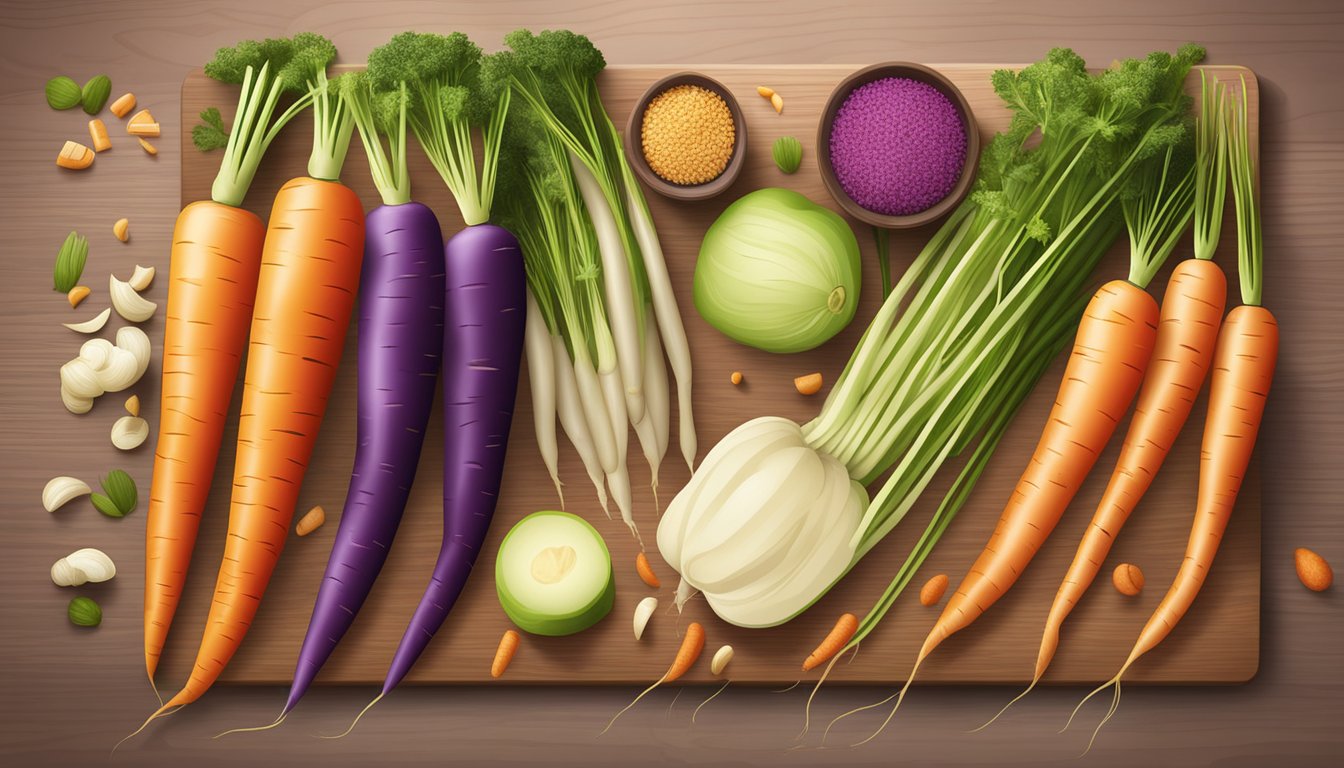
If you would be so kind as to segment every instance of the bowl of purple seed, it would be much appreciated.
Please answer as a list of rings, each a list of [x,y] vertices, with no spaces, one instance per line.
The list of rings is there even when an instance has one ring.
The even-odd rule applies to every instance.
[[[865,223],[887,229],[905,229],[933,223],[959,205],[971,189],[978,164],[980,140],[974,115],[961,91],[941,73],[920,64],[893,62],[869,66],[850,75],[834,89],[823,111],[818,131],[817,156],[827,190],[848,214]]]

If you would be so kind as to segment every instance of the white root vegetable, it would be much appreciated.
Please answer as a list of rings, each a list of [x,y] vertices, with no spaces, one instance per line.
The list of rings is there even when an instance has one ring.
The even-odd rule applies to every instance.
[[[597,373],[584,347],[580,345],[575,350],[573,365],[578,396],[600,464],[604,473],[615,472],[617,461],[614,435],[603,397]]]
[[[60,370],[62,400],[68,410],[74,413],[86,413],[91,409],[93,400],[106,392],[119,392],[135,384],[143,375],[150,361],[151,347],[148,337],[139,328],[127,326],[118,330],[115,344],[104,339],[91,339],[82,346],[78,357],[64,364]]]
[[[47,512],[53,512],[74,499],[91,493],[91,488],[84,482],[76,478],[68,476],[59,476],[51,479],[44,488],[42,494],[42,503]]]
[[[692,407],[692,367],[689,347],[665,260],[648,208],[630,171],[626,167],[626,205],[635,237],[642,254],[650,291],[651,300],[667,356],[677,382],[679,414],[679,438],[681,450],[689,468],[694,469],[696,452],[698,447]]]
[[[142,292],[148,288],[152,282],[155,276],[155,268],[136,265],[131,277],[127,282],[131,288],[138,292]]]
[[[113,308],[124,318],[131,322],[142,322],[149,319],[157,309],[157,304],[144,298],[127,282],[119,280],[115,275],[110,275],[109,280],[109,292]]]
[[[120,418],[114,423],[111,429],[111,443],[120,450],[131,450],[142,445],[149,435],[149,426],[146,420],[140,417],[127,415]]]
[[[660,461],[666,457],[670,436],[670,388],[664,351],[651,306],[646,311],[645,336],[645,387],[647,410],[652,415],[653,431],[656,437],[657,453]]]
[[[598,181],[586,165],[571,153],[569,157],[575,180],[597,236],[607,313],[610,320],[629,421],[634,424],[644,418],[646,408],[642,388],[642,368],[639,329],[642,318],[638,313],[629,263],[614,213],[611,209]]]
[[[108,581],[116,575],[115,565],[109,556],[97,549],[85,548],[76,551],[54,563],[50,572],[52,582],[58,586],[78,586],[88,583],[98,583]]]
[[[609,520],[610,516],[603,472],[579,398],[573,365],[562,338],[557,335],[550,338],[556,387],[556,409],[561,426],[578,453],[588,475],[596,490],[601,507]]]
[[[66,328],[79,333],[90,334],[98,332],[106,325],[111,313],[111,308],[106,308],[92,318],[86,321],[78,323],[67,323],[63,324]]]
[[[532,398],[534,429],[540,454],[557,492],[561,510],[564,510],[564,495],[558,472],[558,446],[555,428],[556,414],[556,396],[555,364],[547,327],[532,291],[528,288],[526,295],[525,349],[528,366],[528,376]]]
[[[598,373],[604,402],[613,431],[617,462],[616,470],[608,473],[608,482],[612,496],[616,503],[622,519],[638,539],[639,533],[633,517],[633,503],[628,472],[627,457],[629,426],[626,420],[627,411],[625,402],[622,396],[622,383],[620,371],[614,366],[609,369]]]
[[[650,596],[642,599],[636,606],[633,616],[633,629],[636,640],[640,640],[648,623],[656,611],[659,604],[658,598]]]

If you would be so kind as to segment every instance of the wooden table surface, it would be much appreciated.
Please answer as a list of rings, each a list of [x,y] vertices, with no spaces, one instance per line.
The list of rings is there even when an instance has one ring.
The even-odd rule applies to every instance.
[[[70,352],[32,318],[49,303],[50,258],[69,228],[91,233],[101,275],[164,255],[178,203],[178,90],[183,77],[215,49],[241,38],[317,30],[331,37],[351,62],[400,29],[463,30],[490,49],[510,28],[568,26],[589,34],[613,63],[863,63],[886,59],[925,61],[1028,61],[1055,45],[1071,45],[1095,65],[1194,39],[1209,46],[1210,62],[1244,64],[1260,77],[1267,300],[1285,329],[1280,365],[1261,440],[1264,513],[1261,672],[1247,685],[1219,688],[1132,688],[1086,761],[1096,765],[1324,765],[1344,754],[1340,698],[1344,690],[1340,588],[1318,595],[1303,590],[1292,573],[1292,548],[1307,545],[1344,564],[1344,531],[1336,520],[1344,484],[1339,458],[1344,445],[1343,267],[1338,260],[1344,236],[1344,93],[1336,75],[1344,59],[1344,9],[1332,2],[1086,3],[1068,2],[852,2],[831,10],[800,2],[648,4],[605,2],[256,2],[46,2],[0,5],[0,170],[3,219],[3,459],[0,472],[0,753],[25,766],[99,759],[153,704],[140,663],[140,585],[121,579],[93,589],[109,616],[92,637],[69,625],[46,571],[53,559],[87,542],[131,558],[139,550],[144,514],[118,522],[87,515],[47,515],[37,497],[53,466],[92,478],[114,461],[105,447],[109,402],[96,422],[55,418],[56,370]],[[712,688],[655,694],[599,739],[601,725],[635,693],[625,688],[482,687],[409,688],[386,700],[343,742],[310,738],[337,729],[372,693],[364,688],[321,688],[278,731],[212,742],[219,729],[270,719],[283,692],[276,688],[223,687],[117,753],[112,762],[131,765],[232,764],[252,758],[270,764],[442,763],[447,758],[475,764],[829,764],[1014,765],[1070,764],[1087,741],[1083,728],[1055,735],[1082,688],[1040,690],[988,733],[965,734],[1012,693],[1005,687],[920,688],[882,739],[863,748],[789,752],[806,694],[729,688],[690,725],[692,709]],[[154,161],[125,146],[101,157],[90,178],[69,178],[50,163],[59,140],[79,134],[79,115],[51,112],[42,105],[41,83],[60,72],[82,79],[100,71],[133,90],[163,122],[166,136]],[[823,720],[887,694],[885,689],[836,687],[822,693],[814,713]],[[866,735],[872,723],[845,721],[831,737],[836,746]],[[131,246],[112,242],[108,223],[124,215],[133,221]],[[132,456],[125,465],[147,478],[147,457]]]

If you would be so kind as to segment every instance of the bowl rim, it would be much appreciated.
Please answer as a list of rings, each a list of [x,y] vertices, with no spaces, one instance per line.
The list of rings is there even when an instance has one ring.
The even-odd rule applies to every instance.
[[[739,103],[732,91],[718,81],[699,72],[687,70],[665,76],[652,83],[636,101],[627,118],[623,140],[628,163],[642,183],[668,198],[685,201],[705,200],[720,194],[734,183],[744,167],[747,147],[747,125]],[[658,94],[672,87],[686,84],[697,85],[717,94],[725,101],[734,122],[734,147],[727,166],[717,177],[697,185],[678,185],[663,179],[651,169],[643,152],[641,139],[643,116],[650,101]]]
[[[946,75],[931,67],[913,62],[889,61],[866,66],[845,77],[833,89],[822,111],[816,134],[818,163],[823,181],[832,198],[851,216],[870,225],[887,229],[908,229],[932,223],[949,213],[964,200],[974,183],[979,161],[981,140],[975,115],[965,95]],[[905,77],[932,85],[951,100],[960,113],[967,138],[966,155],[959,178],[947,195],[928,209],[912,214],[899,216],[882,214],[865,208],[852,199],[838,181],[831,161],[830,142],[834,119],[845,99],[858,87],[886,77]]]

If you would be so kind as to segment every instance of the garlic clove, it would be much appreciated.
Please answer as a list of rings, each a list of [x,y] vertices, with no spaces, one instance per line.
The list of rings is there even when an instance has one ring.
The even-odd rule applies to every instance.
[[[78,586],[90,582],[97,583],[107,581],[116,575],[115,565],[109,556],[97,549],[87,548],[76,551],[54,563],[50,572],[52,581],[58,586]]]
[[[734,650],[731,645],[722,645],[716,652],[712,658],[710,668],[712,674],[717,675],[721,674],[724,669],[734,656]]]
[[[636,640],[640,640],[648,623],[658,607],[658,599],[651,596],[643,598],[637,605],[633,617],[633,629]]]
[[[96,333],[104,327],[110,317],[111,308],[106,308],[89,320],[78,323],[64,323],[64,327],[76,332],[86,334]]]
[[[91,410],[93,403],[93,399],[73,394],[63,385],[60,390],[63,404],[69,412],[76,414],[82,414],[87,413]]]
[[[137,416],[123,416],[114,423],[111,430],[111,443],[120,450],[131,450],[140,446],[147,439],[149,432],[149,426],[146,420]]]
[[[98,372],[82,357],[65,363],[60,370],[60,378],[63,389],[68,390],[71,395],[78,397],[91,399],[102,394],[103,390]]]
[[[42,493],[42,503],[47,512],[53,512],[74,499],[91,493],[91,488],[84,482],[76,478],[68,476],[59,476],[51,479],[46,485]]]
[[[147,289],[154,279],[155,273],[155,268],[136,265],[133,273],[131,277],[127,282],[130,287],[137,292],[141,292]]]
[[[157,304],[144,299],[130,284],[112,275],[109,279],[109,292],[113,307],[119,315],[131,322],[142,322],[149,319],[157,309]]]

